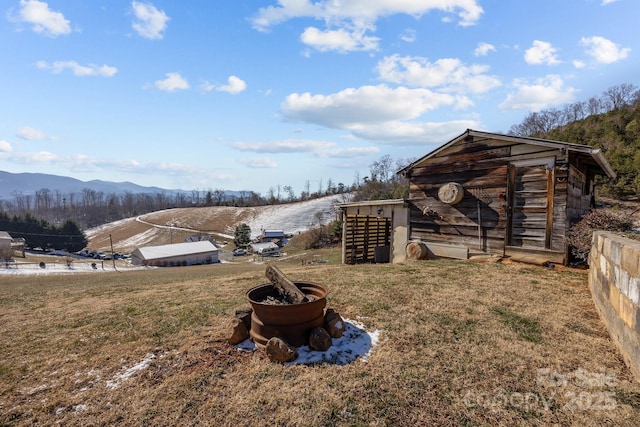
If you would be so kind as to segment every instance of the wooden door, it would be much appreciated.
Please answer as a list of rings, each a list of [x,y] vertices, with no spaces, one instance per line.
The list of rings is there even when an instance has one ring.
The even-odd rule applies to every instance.
[[[509,188],[507,228],[507,246],[541,249],[551,249],[553,207],[553,169],[554,159],[547,160],[535,160],[511,164],[509,168]]]

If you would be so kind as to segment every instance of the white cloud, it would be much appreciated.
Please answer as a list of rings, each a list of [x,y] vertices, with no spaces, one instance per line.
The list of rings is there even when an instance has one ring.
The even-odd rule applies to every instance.
[[[182,77],[179,73],[175,73],[167,73],[165,74],[167,78],[163,80],[157,80],[155,83],[155,87],[161,90],[168,92],[173,92],[177,90],[184,90],[189,89],[189,85],[187,80]]]
[[[358,147],[336,148],[328,150],[327,151],[318,153],[320,157],[339,158],[351,158],[366,157],[377,153],[381,150],[376,147],[368,146],[370,147]]]
[[[250,158],[243,158],[239,159],[239,162],[250,168],[277,168],[278,166],[276,162],[265,156],[264,157]]]
[[[30,127],[24,126],[20,127],[16,133],[16,136],[22,139],[27,140],[56,140],[59,138],[52,136],[50,136],[43,132],[37,129]]]
[[[131,173],[141,175],[148,175],[179,176],[182,180],[201,179],[203,183],[219,180],[227,181],[235,178],[234,176],[226,173],[212,172],[210,168],[204,169],[197,168],[190,164],[162,162],[141,163],[133,159],[121,159],[98,158],[83,154],[75,154],[68,157],[45,151],[35,152],[11,152],[11,146],[0,141],[0,157],[18,164],[31,165],[47,165],[65,169],[73,172],[88,173],[94,173],[102,171],[108,171],[118,173]],[[8,150],[3,154],[2,149]]]
[[[484,42],[480,42],[474,51],[474,56],[478,57],[480,56],[484,56],[488,55],[489,52],[495,52],[496,50],[495,46],[491,44]]]
[[[291,19],[300,18],[312,18],[333,24],[346,22],[374,24],[380,17],[402,14],[419,17],[433,10],[449,13],[457,14],[461,26],[475,25],[484,11],[476,0],[441,0],[435,1],[413,0],[354,0],[337,2],[333,0],[321,0],[317,1],[305,0],[277,0],[277,5],[260,8],[258,14],[253,20],[254,28],[262,31]]]
[[[13,149],[10,143],[4,140],[0,140],[0,153],[8,153],[12,151]]]
[[[20,9],[17,16],[11,18],[18,22],[23,22],[31,24],[34,32],[51,37],[68,34],[71,32],[70,21],[65,18],[62,12],[53,11],[49,8],[48,3],[35,0],[20,0]]]
[[[38,152],[19,152],[11,154],[10,160],[18,163],[27,164],[45,164],[57,162],[60,158],[59,156],[50,152],[44,151]]]
[[[408,43],[412,43],[416,41],[417,37],[417,34],[415,30],[411,29],[405,29],[400,35],[400,39]]]
[[[576,90],[571,87],[565,87],[562,78],[556,75],[550,75],[537,80],[531,84],[524,80],[515,80],[514,85],[516,89],[516,93],[511,93],[507,97],[498,107],[502,110],[525,110],[537,112],[555,105],[562,105],[573,101]]]
[[[254,29],[265,31],[274,26],[295,18],[310,18],[324,22],[326,28],[307,27],[300,37],[302,42],[322,52],[335,51],[344,53],[354,51],[370,51],[378,49],[379,38],[366,34],[376,30],[375,24],[380,18],[398,14],[405,14],[418,18],[431,11],[435,10],[450,14],[457,14],[461,26],[475,25],[484,11],[476,0],[353,0],[347,1],[321,0],[313,2],[309,0],[277,0],[277,4],[261,8],[252,21]],[[406,41],[415,41],[415,32],[410,30],[401,37]]]
[[[443,106],[456,107],[470,101],[466,97],[435,93],[427,89],[410,89],[403,87],[392,89],[384,85],[366,86],[355,89],[347,89],[330,95],[292,94],[287,97],[281,107],[283,114],[286,119],[316,124],[327,127],[348,130],[353,137],[369,140],[379,143],[411,144],[429,141],[432,135],[436,135],[438,140],[443,134],[453,135],[467,128],[478,127],[478,122],[471,120],[461,120],[439,123],[422,123],[416,120],[424,113]],[[323,155],[331,155],[331,150],[326,150]]]
[[[216,86],[208,81],[207,80],[203,80],[199,86],[201,90],[208,92],[212,91]]]
[[[533,65],[538,65],[542,64],[551,65],[556,65],[560,63],[557,57],[557,49],[553,47],[550,43],[538,40],[534,40],[532,47],[526,50],[524,58],[527,63]]]
[[[247,88],[247,84],[241,79],[236,76],[231,75],[227,80],[227,85],[218,86],[205,80],[200,84],[200,89],[204,91],[209,92],[215,89],[216,90],[222,92],[226,92],[232,94],[237,94],[243,91]]]
[[[605,38],[598,36],[581,38],[580,44],[585,47],[586,53],[594,59],[597,63],[606,64],[614,63],[627,57],[631,50],[630,48],[623,48],[611,41]]]
[[[601,5],[603,6],[617,2],[619,0],[602,0],[602,1]]]
[[[311,140],[295,140],[290,139],[281,141],[252,143],[242,142],[236,142],[231,145],[241,151],[245,151],[261,153],[281,154],[302,153],[310,153],[317,157],[344,158],[352,158],[366,156],[379,152],[378,147],[351,147],[341,148],[334,142]]]
[[[237,149],[243,151],[247,151],[269,153],[298,153],[305,152],[305,153],[322,151],[335,146],[335,143],[331,142],[308,140],[281,140],[283,141],[257,143],[237,142],[233,143],[232,146]]]
[[[313,95],[309,93],[294,93],[288,96],[282,104],[281,109],[285,117],[290,120],[314,123],[331,128],[350,129],[356,126],[396,120],[406,120],[415,118],[426,112],[437,108],[443,105],[454,105],[457,101],[456,97],[446,94],[439,94],[426,89],[410,89],[403,87],[392,89],[385,85],[365,86],[355,89],[351,88],[329,95]]]
[[[466,129],[470,128],[475,129],[482,127],[480,123],[474,120],[455,120],[447,122],[424,122],[420,123],[412,122],[391,122],[375,125],[368,126],[353,130],[354,135],[364,139],[374,140],[383,144],[399,143],[406,144],[418,144],[439,143],[450,139],[459,134]]]
[[[228,84],[221,86],[216,90],[226,92],[231,94],[235,94],[239,93],[243,91],[247,88],[247,84],[241,79],[236,76],[231,75],[228,79]]]
[[[446,92],[470,93],[483,93],[501,85],[498,78],[486,74],[489,70],[488,66],[475,64],[468,66],[463,64],[459,59],[451,58],[440,59],[433,63],[422,57],[402,57],[398,55],[392,55],[379,61],[376,67],[380,79],[389,82],[421,87],[437,87]]]
[[[580,69],[586,67],[586,63],[584,61],[580,60],[575,60],[572,62],[575,68]]]
[[[52,63],[49,63],[45,61],[38,61],[36,65],[41,69],[48,69],[57,74],[60,73],[66,69],[70,69],[75,76],[94,76],[111,77],[115,75],[118,71],[116,67],[105,65],[99,66],[94,64],[84,65],[85,66],[79,64],[75,61],[56,61]]]
[[[379,38],[365,35],[366,31],[371,29],[371,27],[364,27],[352,29],[342,28],[331,30],[320,30],[314,27],[307,27],[300,37],[301,41],[305,44],[314,48],[322,52],[331,51],[337,51],[343,53],[354,51],[365,51],[376,50],[378,47]]]
[[[157,9],[153,4],[134,1],[131,4],[135,18],[132,24],[133,29],[142,37],[153,40],[164,38],[163,32],[167,29],[167,24],[170,19],[164,12]]]

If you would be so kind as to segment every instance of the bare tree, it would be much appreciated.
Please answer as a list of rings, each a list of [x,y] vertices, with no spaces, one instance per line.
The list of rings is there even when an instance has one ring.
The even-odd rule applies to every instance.
[[[607,107],[608,110],[615,110],[632,104],[633,100],[634,100],[637,89],[634,85],[625,83],[617,86],[613,86],[607,89],[603,94],[603,101]]]
[[[284,186],[284,190],[287,194],[287,199],[290,203],[291,202],[295,201],[295,194],[293,189],[292,186]]]
[[[602,104],[600,100],[594,97],[591,97],[587,102],[587,106],[589,115],[593,115],[600,114],[602,111]]]

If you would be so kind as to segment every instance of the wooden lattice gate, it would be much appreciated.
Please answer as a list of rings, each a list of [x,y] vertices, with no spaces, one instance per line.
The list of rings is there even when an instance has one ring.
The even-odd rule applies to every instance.
[[[391,220],[388,218],[382,218],[366,215],[350,214],[346,216],[345,229],[345,260],[345,264],[350,264],[380,262],[388,262],[388,254],[390,242]],[[376,259],[376,253],[380,259],[380,254],[384,254],[386,250],[386,261]]]

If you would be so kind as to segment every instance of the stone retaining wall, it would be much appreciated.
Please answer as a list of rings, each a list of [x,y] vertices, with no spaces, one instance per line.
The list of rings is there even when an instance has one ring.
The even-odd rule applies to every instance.
[[[594,302],[600,314],[608,329],[610,336],[619,348],[627,365],[635,376],[640,380],[640,242],[605,232],[599,231],[594,233],[592,247],[589,259],[589,284]]]

